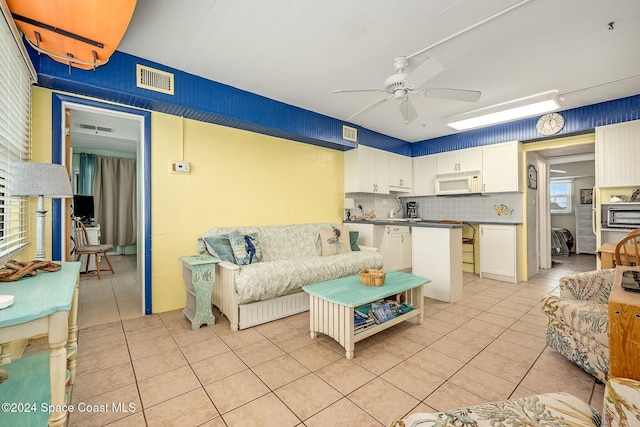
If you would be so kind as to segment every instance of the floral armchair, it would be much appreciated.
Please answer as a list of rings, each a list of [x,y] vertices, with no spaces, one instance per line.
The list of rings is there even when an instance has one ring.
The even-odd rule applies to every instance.
[[[488,403],[436,413],[413,413],[400,420],[392,421],[389,427],[461,427],[532,426],[617,427],[625,427],[638,426],[640,422],[640,381],[624,378],[611,378],[605,386],[603,405],[595,408],[570,394],[561,392],[535,395],[516,399]]]
[[[562,277],[559,282],[559,295],[547,295],[542,298],[541,303],[542,310],[548,317],[546,340],[548,345],[573,362],[602,382],[607,382],[609,374],[608,308],[607,304],[615,273],[615,269],[601,270],[574,274]]]

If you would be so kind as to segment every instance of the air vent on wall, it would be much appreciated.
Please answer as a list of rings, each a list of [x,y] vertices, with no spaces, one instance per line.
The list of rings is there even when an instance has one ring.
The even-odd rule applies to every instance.
[[[174,93],[174,74],[166,72],[137,64],[136,70],[137,72],[137,86],[143,88],[168,94],[173,95]]]
[[[350,141],[357,142],[357,129],[343,125],[343,139]]]

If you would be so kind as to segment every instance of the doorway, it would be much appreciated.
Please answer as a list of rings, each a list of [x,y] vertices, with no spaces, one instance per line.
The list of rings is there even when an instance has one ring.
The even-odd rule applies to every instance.
[[[591,205],[585,203],[581,198],[582,193],[593,188],[595,181],[595,152],[594,135],[590,134],[576,137],[563,138],[556,141],[545,141],[540,149],[536,149],[536,143],[532,143],[528,152],[534,157],[529,157],[529,161],[536,163],[539,173],[538,180],[540,184],[534,202],[527,207],[537,214],[535,220],[529,223],[528,227],[536,227],[536,245],[538,249],[538,266],[543,269],[553,268],[553,262],[563,262],[567,256],[577,254],[578,239],[584,239],[577,224],[576,214],[585,210],[591,212]],[[553,186],[571,190],[568,194],[553,194]],[[528,260],[531,269],[534,260]],[[580,254],[590,253],[583,249]],[[531,203],[528,197],[527,204]]]
[[[141,314],[152,314],[151,271],[150,182],[150,122],[151,114],[147,112],[53,93],[52,124],[53,128],[52,143],[52,158],[54,162],[72,166],[69,153],[73,150],[74,143],[71,137],[71,130],[66,131],[66,112],[70,112],[71,124],[88,131],[84,136],[94,132],[90,143],[86,141],[77,144],[82,145],[94,144],[93,150],[109,148],[106,152],[119,152],[126,150],[137,159],[136,175],[137,199],[137,232],[135,282],[141,296],[139,304]],[[53,236],[52,251],[57,259],[68,260],[68,213],[64,204],[57,200],[52,209]],[[129,137],[115,138],[107,133],[120,134],[113,126],[121,126],[126,127],[137,136],[134,144]],[[91,129],[91,125],[102,129]],[[132,249],[119,248],[124,251]]]

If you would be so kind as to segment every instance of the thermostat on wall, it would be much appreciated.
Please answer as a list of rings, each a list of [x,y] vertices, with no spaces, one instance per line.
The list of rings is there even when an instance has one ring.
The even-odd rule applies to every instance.
[[[177,173],[189,173],[190,171],[190,166],[189,162],[174,162],[172,165],[172,172]]]

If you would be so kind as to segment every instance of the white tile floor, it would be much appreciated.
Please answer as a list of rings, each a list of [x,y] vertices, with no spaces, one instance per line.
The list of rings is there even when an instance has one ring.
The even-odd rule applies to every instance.
[[[308,332],[308,312],[234,333],[225,318],[216,310],[217,325],[193,331],[179,310],[141,317],[135,282],[135,259],[114,257],[115,277],[106,272],[101,281],[88,277],[81,280],[80,301],[78,376],[73,391],[73,403],[121,403],[135,412],[72,413],[70,426],[324,426],[382,426],[411,412],[435,411],[539,393],[567,391],[600,408],[604,386],[545,345],[545,319],[539,307],[540,297],[556,288],[560,275],[595,269],[595,256],[573,254],[531,280],[516,285],[484,279],[464,273],[464,298],[455,304],[426,300],[426,316],[422,326],[408,321],[356,344],[355,359],[346,361],[342,347],[324,335],[312,341]]]

